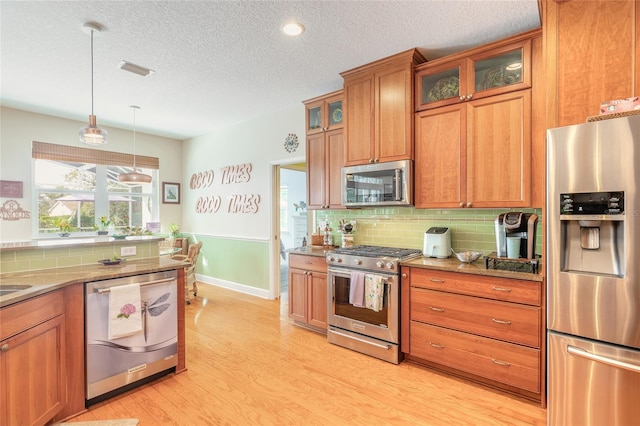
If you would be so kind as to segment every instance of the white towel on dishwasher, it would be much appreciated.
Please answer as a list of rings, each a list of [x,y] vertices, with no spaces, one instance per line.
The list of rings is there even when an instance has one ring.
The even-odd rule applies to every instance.
[[[140,284],[128,284],[130,285],[114,286],[110,288],[109,307],[108,336],[109,340],[120,338],[135,334],[142,331],[141,301]]]
[[[373,274],[365,274],[365,308],[378,312],[383,309],[384,287],[384,280],[382,276]]]

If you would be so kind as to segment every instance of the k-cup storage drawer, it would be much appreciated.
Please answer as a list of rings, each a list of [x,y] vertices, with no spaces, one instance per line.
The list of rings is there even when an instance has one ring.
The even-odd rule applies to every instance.
[[[476,275],[463,274],[416,268],[412,268],[412,286],[457,293],[518,303],[540,306],[541,302],[541,286],[540,282]]]
[[[540,308],[529,306],[491,300],[412,287],[410,296],[411,304],[410,320],[433,324],[448,328],[467,332],[536,348],[540,348]]]
[[[326,261],[324,257],[314,256],[301,255],[289,254],[289,267],[291,268],[307,270],[326,273],[327,271],[327,266]]]
[[[536,393],[540,393],[540,350],[520,346],[470,334],[412,321],[410,328],[410,355],[429,361],[522,389]]]

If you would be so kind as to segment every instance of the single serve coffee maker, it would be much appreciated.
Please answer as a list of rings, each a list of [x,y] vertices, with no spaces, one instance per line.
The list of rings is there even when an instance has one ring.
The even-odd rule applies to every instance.
[[[535,249],[536,243],[536,232],[538,217],[535,213],[511,212],[507,212],[499,215],[495,220],[495,226],[497,250],[497,257],[536,259]]]

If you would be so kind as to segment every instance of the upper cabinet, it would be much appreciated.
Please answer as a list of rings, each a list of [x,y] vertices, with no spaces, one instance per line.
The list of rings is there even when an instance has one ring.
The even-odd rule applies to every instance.
[[[344,127],[343,126],[342,92],[338,93],[335,92],[331,94],[305,102],[306,114],[306,135],[313,134]]]
[[[532,115],[541,109],[540,95],[543,87],[533,87],[532,80],[539,83],[532,75],[532,70],[541,67],[541,32],[537,30],[420,66],[416,71],[416,104],[419,110],[416,114],[414,201],[416,208],[499,208],[542,207],[543,193],[539,194],[544,185],[544,129],[533,125]]]
[[[352,70],[341,73],[344,83],[345,133],[344,165],[355,165],[409,159],[413,159],[413,115],[414,67],[426,60],[415,48],[398,54]]]
[[[531,40],[521,40],[507,45],[488,48],[488,50],[472,54],[466,57],[440,60],[420,65],[416,70],[416,107],[417,111],[478,99],[512,91],[531,88]]]
[[[584,123],[587,117],[599,115],[600,104],[604,101],[640,96],[640,2],[632,0],[555,1],[545,0],[540,2],[545,33],[545,64],[547,86],[546,101],[546,124],[548,128]]]
[[[343,159],[344,151],[343,137],[344,131],[343,126],[342,91],[337,91],[305,102],[307,128],[306,145],[307,179],[307,208],[311,210],[316,209],[337,209],[342,208],[341,183],[341,169],[344,163]]]

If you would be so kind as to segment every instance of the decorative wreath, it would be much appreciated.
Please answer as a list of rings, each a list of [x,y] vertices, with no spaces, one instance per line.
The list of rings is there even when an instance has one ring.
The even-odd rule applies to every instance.
[[[286,138],[284,143],[284,147],[286,151],[290,153],[296,151],[299,145],[298,137],[295,133],[290,133]]]

